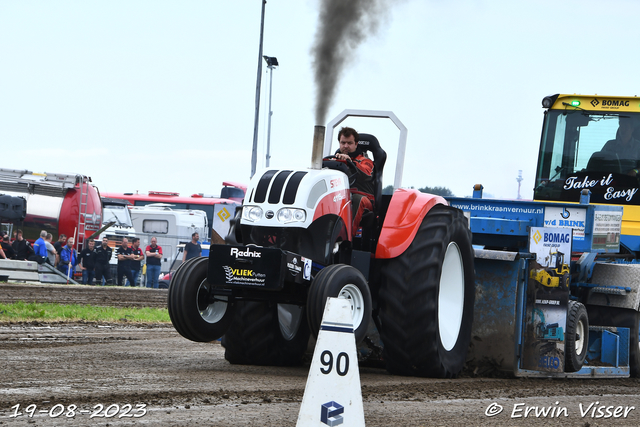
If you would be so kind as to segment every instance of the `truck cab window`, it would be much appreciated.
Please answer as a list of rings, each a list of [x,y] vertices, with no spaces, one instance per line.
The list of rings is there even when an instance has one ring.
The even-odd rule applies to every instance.
[[[571,111],[551,110],[545,116],[545,120],[534,195],[534,199],[578,202],[582,189],[589,189],[592,194],[592,202],[608,203],[606,190],[614,180],[616,187],[624,189],[637,188],[639,184],[636,170],[640,167],[640,142],[633,136],[636,129],[640,129],[640,115],[636,113],[620,112],[602,113],[576,109]]]

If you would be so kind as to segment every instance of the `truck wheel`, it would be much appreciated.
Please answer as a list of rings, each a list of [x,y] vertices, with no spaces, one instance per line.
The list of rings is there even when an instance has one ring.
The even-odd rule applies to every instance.
[[[455,377],[463,368],[470,340],[475,294],[473,255],[470,231],[462,211],[447,206],[437,205],[428,212],[408,249],[398,257],[390,260],[383,266],[379,299],[381,328],[380,333],[384,346],[383,356],[386,361],[387,369],[391,374],[446,378]]]
[[[218,296],[213,301],[212,286],[206,281],[208,265],[208,257],[196,257],[181,265],[173,276],[171,280],[168,296],[168,309],[171,320],[175,328],[183,337],[196,342],[209,342],[220,338],[226,331],[233,316],[234,305],[228,302],[227,297]]]
[[[263,302],[242,301],[237,303],[236,315],[226,334],[222,338],[222,344],[225,348],[225,359],[234,364],[273,366],[288,366],[299,365],[306,350],[309,338],[309,331],[306,323],[304,307],[288,304],[279,304]]]
[[[370,290],[366,280],[360,271],[351,266],[343,264],[334,264],[323,268],[314,278],[308,293],[307,305],[309,326],[314,336],[318,335],[326,303],[328,297],[344,298],[350,301],[351,307],[354,333],[357,344],[363,340],[367,331],[372,311],[372,300]]]
[[[570,300],[568,304],[566,328],[567,328],[565,347],[565,372],[575,372],[581,369],[587,354],[588,346],[589,322],[586,309],[584,305],[576,301]]]

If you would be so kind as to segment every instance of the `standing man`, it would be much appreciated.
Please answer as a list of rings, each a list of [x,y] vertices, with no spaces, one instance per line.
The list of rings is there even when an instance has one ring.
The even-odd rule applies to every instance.
[[[147,246],[145,251],[147,262],[146,260],[147,269],[146,273],[147,277],[146,284],[146,288],[158,288],[159,286],[158,280],[161,269],[161,260],[163,255],[161,247],[157,245],[157,239],[154,237],[151,238],[151,244]]]
[[[54,247],[59,255],[60,254],[61,254],[62,249],[65,245],[67,240],[67,236],[64,234],[60,234],[59,237],[58,242],[57,240],[54,244]]]
[[[60,254],[60,262],[58,268],[63,274],[69,278],[73,279],[73,274],[74,268],[77,264],[77,253],[73,247],[74,243],[74,237],[68,238],[66,246],[63,247]]]
[[[47,235],[47,230],[41,230],[40,237],[36,240],[34,244],[33,249],[35,253],[35,259],[38,264],[43,264],[47,259],[48,253],[45,240]]]
[[[6,259],[15,259],[15,252],[12,247],[10,243],[10,239],[9,234],[5,234],[2,239],[2,242],[0,242],[0,246],[4,252],[6,257]]]
[[[192,235],[192,241],[187,243],[184,248],[183,262],[192,258],[201,256],[202,251],[200,243],[198,242],[199,238],[199,234],[195,231]]]
[[[132,286],[137,286],[138,278],[140,274],[141,266],[141,261],[144,260],[144,256],[142,250],[139,246],[140,246],[140,239],[135,236],[132,240],[132,245],[131,250],[133,258],[130,260],[131,265],[131,274],[133,278]]]
[[[12,247],[15,253],[15,259],[20,260],[28,260],[31,255],[33,254],[33,250],[28,241],[23,238],[23,233],[21,229],[16,230],[16,238],[12,244]]]
[[[81,252],[79,257],[80,261],[79,264],[82,271],[82,283],[84,284],[93,285],[93,282],[95,274],[96,257],[97,255],[94,250],[95,242],[92,238],[88,242],[88,247],[84,248]]]
[[[95,249],[96,256],[95,263],[95,278],[98,284],[102,285],[102,281],[104,278],[105,283],[109,285],[112,283],[110,267],[109,263],[112,257],[112,248],[108,246],[109,241],[107,237],[103,237],[101,246]]]
[[[117,248],[116,253],[118,261],[117,274],[117,286],[124,286],[123,277],[124,275],[131,285],[133,282],[133,278],[131,274],[131,267],[130,260],[133,258],[131,249],[128,245],[128,239],[125,237],[123,237],[122,244]]]
[[[53,266],[57,265],[59,261],[59,255],[54,246],[51,242],[53,237],[51,233],[47,233],[47,235],[45,239],[45,245],[47,249],[48,255],[47,254],[48,258],[47,261]]]

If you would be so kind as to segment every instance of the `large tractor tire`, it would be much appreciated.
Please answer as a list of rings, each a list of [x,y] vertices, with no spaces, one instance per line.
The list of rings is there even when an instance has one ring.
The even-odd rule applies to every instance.
[[[189,260],[180,266],[171,279],[168,296],[168,309],[171,320],[175,328],[183,337],[196,342],[208,342],[218,339],[226,332],[233,317],[234,309],[233,303],[227,303],[227,297],[218,296],[214,302],[211,297],[212,287],[207,281],[208,257],[197,257]]]
[[[351,266],[343,264],[333,264],[322,269],[313,280],[308,295],[307,303],[309,326],[314,336],[318,335],[326,303],[328,297],[343,298],[350,302],[354,332],[356,343],[360,343],[364,338],[370,322],[372,309],[372,300],[370,290],[366,280],[360,271]]]
[[[432,208],[424,219],[412,242],[405,252],[398,257],[390,260],[383,266],[379,300],[381,329],[380,333],[384,346],[384,357],[388,371],[393,374],[441,378],[453,378],[463,369],[470,341],[475,294],[474,259],[468,222],[461,211],[447,206],[437,205]]]
[[[586,309],[584,305],[576,301],[570,300],[568,303],[566,326],[565,357],[565,372],[576,372],[580,370],[586,358],[588,349],[589,333],[589,322]]]
[[[634,310],[621,308],[588,305],[587,308],[589,321],[591,325],[600,326],[606,326],[625,327],[630,329],[629,352],[630,376],[636,378],[640,378],[640,313]]]
[[[236,315],[229,329],[222,339],[222,344],[225,348],[225,357],[230,363],[235,364],[270,366],[293,366],[301,363],[309,341],[309,334],[304,307],[287,304],[280,304],[264,302],[238,301],[236,309]]]

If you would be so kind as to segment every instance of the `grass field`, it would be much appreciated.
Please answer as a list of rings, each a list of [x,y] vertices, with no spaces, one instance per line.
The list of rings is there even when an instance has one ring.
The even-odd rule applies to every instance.
[[[11,321],[15,322],[30,321],[55,322],[65,321],[69,322],[82,321],[125,322],[152,323],[163,323],[170,322],[168,311],[164,308],[120,308],[85,305],[67,305],[44,303],[31,303],[18,302],[9,304],[0,304],[0,322],[6,322]]]

